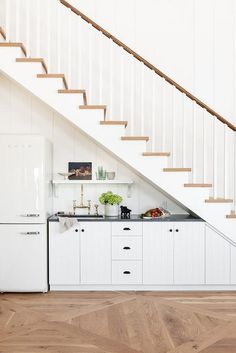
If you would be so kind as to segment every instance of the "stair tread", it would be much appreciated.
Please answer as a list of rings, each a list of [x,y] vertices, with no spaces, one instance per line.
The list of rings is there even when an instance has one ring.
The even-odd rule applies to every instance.
[[[231,219],[236,219],[236,213],[232,212],[231,214],[226,215],[226,218]]]
[[[150,157],[153,156],[170,156],[170,152],[143,152],[143,153],[142,155],[147,157],[150,156]]]
[[[184,187],[212,187],[212,184],[202,183],[188,183],[184,184]]]
[[[208,203],[232,203],[233,201],[233,199],[216,198],[215,198],[208,198],[210,199],[206,199],[205,202]]]
[[[190,172],[193,170],[190,168],[164,168],[163,171],[166,172]]]
[[[23,43],[19,42],[0,42],[0,47],[20,47],[26,57],[27,53],[26,55],[26,49]]]
[[[0,33],[5,40],[6,40],[6,34],[3,28],[0,26]]]
[[[108,120],[107,120],[100,121],[100,124],[103,125],[124,125],[126,127],[128,123],[128,121],[122,121]]]
[[[65,94],[84,94],[86,92],[85,89],[60,89],[59,88],[58,93]]]
[[[107,106],[105,105],[80,105],[79,108],[82,109],[101,109],[106,110]]]
[[[47,67],[43,58],[16,58],[16,62],[26,62],[24,63],[33,62],[40,62],[42,65],[46,73],[47,73]]]
[[[122,135],[121,140],[128,141],[149,141],[149,137],[147,136],[123,136]]]
[[[68,89],[67,81],[66,80],[65,75],[60,73],[54,74],[44,73],[46,74],[37,74],[37,77],[40,78],[61,78],[63,81],[65,88]]]

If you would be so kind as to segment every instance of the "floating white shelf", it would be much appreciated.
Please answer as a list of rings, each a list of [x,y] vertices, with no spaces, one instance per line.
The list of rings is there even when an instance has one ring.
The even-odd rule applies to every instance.
[[[131,180],[53,180],[52,183],[55,184],[124,184],[129,185],[133,184],[133,181]]]
[[[61,185],[86,185],[91,184],[89,185],[96,184],[102,185],[102,184],[106,185],[110,184],[117,185],[127,185],[128,189],[127,190],[127,197],[131,197],[131,187],[134,182],[131,180],[66,180],[60,179],[62,180],[52,180],[52,183],[54,187],[54,196],[57,197],[58,197],[58,192],[57,188]]]

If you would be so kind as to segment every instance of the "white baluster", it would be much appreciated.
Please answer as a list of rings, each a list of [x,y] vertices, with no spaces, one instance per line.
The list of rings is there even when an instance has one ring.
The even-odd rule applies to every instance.
[[[214,115],[213,120],[214,118],[213,127],[213,181],[214,179],[213,186],[213,197],[216,198],[217,198],[217,193],[218,187],[217,182],[218,184],[217,169],[218,164],[217,161],[217,150],[218,152],[217,143],[217,119]]]
[[[83,89],[82,80],[82,43],[81,26],[81,19],[79,16],[77,23],[77,49],[78,67],[78,84],[79,88]]]
[[[70,86],[72,81],[71,75],[72,73],[72,68],[71,70],[72,62],[71,64],[72,57],[71,52],[72,54],[72,48],[71,33],[72,35],[71,27],[72,17],[73,15],[71,11],[69,11],[67,15],[68,21],[68,36],[67,40],[68,44],[68,53],[67,57],[68,65],[68,72],[67,74],[68,86]]]
[[[93,27],[90,26],[90,24],[87,30],[88,30],[88,85],[90,96],[90,100],[92,100],[93,95],[92,78],[92,35]]]
[[[98,91],[99,99],[99,104],[102,104],[103,98],[103,43],[104,37],[103,39],[103,35],[100,31],[98,41],[98,62],[99,82],[99,87]]]
[[[134,82],[135,76],[135,62],[133,56],[130,59],[129,64],[131,67],[131,71],[130,88],[130,132],[132,136],[134,132],[134,110],[135,98],[134,94],[135,80]]]
[[[6,39],[7,43],[10,39],[9,39],[10,37],[10,16],[11,4],[11,0],[5,0],[5,25]]]
[[[183,123],[183,131],[182,148],[182,167],[184,168],[186,165],[186,138],[187,140],[186,132],[186,122],[185,105],[186,96],[183,92],[182,97],[182,105]]]
[[[51,2],[49,1],[47,1],[47,9],[46,7],[47,15],[47,41],[46,39],[47,47],[47,60],[48,70],[50,73],[51,69],[51,30],[50,26],[51,20],[51,5],[50,7]]]
[[[30,40],[31,36],[30,35],[30,2],[31,4],[30,0],[27,0],[26,3],[26,48],[27,56],[30,57],[31,50],[30,45]]]
[[[19,29],[20,15],[19,11],[20,7],[19,6],[19,1],[21,0],[16,0],[15,7],[16,14],[15,27],[15,34],[16,42],[19,42]]]
[[[162,79],[162,125],[162,152],[165,152],[166,148],[166,118],[165,120],[166,114],[166,87],[167,83],[165,79],[163,77]]]
[[[175,137],[176,133],[175,129],[176,113],[176,103],[175,90],[176,90],[174,85],[172,85],[172,164],[174,168],[176,165],[176,145],[175,141],[176,139]]]
[[[206,120],[207,112],[204,108],[202,111],[203,117],[203,183],[209,182],[206,180],[207,162],[206,149],[209,148],[209,145],[207,141],[206,124]]]
[[[236,132],[234,132],[234,210],[236,213]]]
[[[110,65],[110,81],[109,85],[110,89],[109,95],[110,97],[109,102],[110,114],[110,118],[112,118],[113,114],[113,65],[113,54],[114,44],[112,40],[110,40],[109,51],[110,49],[109,67]]]
[[[145,68],[143,63],[141,63],[140,67],[139,65],[141,72],[141,78],[140,87],[141,109],[140,107],[141,113],[141,136],[145,135],[144,134],[144,72]]]
[[[156,141],[156,106],[155,102],[157,101],[155,100],[156,94],[156,75],[153,71],[152,74],[152,110],[152,122],[151,126],[152,136],[152,143],[151,145],[152,151],[155,151]]]
[[[56,12],[57,20],[57,72],[60,73],[61,71],[61,5],[58,1],[57,6],[57,14]]]
[[[36,24],[36,55],[37,57],[41,57],[40,53],[41,45],[40,41],[41,39],[41,11],[40,0],[37,0],[37,4],[36,9],[37,9]]]
[[[224,124],[224,157],[224,191],[224,195],[225,199],[227,199],[229,195],[228,194],[228,133],[228,129],[226,124]]]
[[[195,181],[196,173],[195,174],[196,168],[196,132],[196,120],[197,110],[197,106],[195,101],[193,101],[193,108],[192,125],[193,137],[192,154],[192,183],[196,182]]]
[[[125,92],[124,85],[124,64],[125,54],[123,48],[121,48],[120,55],[120,120],[123,120],[124,118],[124,90]]]

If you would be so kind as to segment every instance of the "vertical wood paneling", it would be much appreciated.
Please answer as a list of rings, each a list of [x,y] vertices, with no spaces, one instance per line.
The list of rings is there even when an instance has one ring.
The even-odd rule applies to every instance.
[[[225,284],[225,285],[230,283],[230,244],[218,234],[208,227],[206,227],[206,284]]]
[[[173,223],[145,223],[144,221],[143,226],[143,284],[173,284],[173,248],[174,244],[173,239],[173,231],[171,232],[168,230],[173,228]]]
[[[63,172],[67,171],[69,161],[92,161],[94,175],[98,165],[103,165],[107,171],[115,171],[118,179],[129,179],[134,180],[134,185],[132,188],[131,198],[127,198],[127,186],[113,186],[112,190],[122,195],[124,204],[130,208],[134,214],[139,214],[156,205],[160,205],[164,202],[167,202],[168,206],[173,213],[185,213],[182,209],[131,171],[112,156],[100,148],[86,137],[80,133],[81,132],[59,115],[54,112],[45,104],[25,90],[3,76],[0,75],[0,133],[34,133],[46,136],[54,144],[54,159],[53,172],[55,178],[59,178],[58,172]],[[80,187],[63,186],[58,189],[58,198],[54,198],[54,211],[63,210],[68,211],[72,211],[72,201],[74,198],[79,199],[80,193]],[[96,186],[90,186],[85,189],[85,200],[92,199],[92,205],[98,202],[98,198],[101,193],[108,190],[108,186],[104,185],[100,188]],[[101,213],[104,210],[101,204],[99,207]]]

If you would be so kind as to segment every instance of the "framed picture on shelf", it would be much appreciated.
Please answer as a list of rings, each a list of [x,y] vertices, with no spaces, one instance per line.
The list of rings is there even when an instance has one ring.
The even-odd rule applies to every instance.
[[[69,162],[68,165],[68,172],[73,174],[69,176],[69,179],[72,180],[92,180],[92,162]]]

